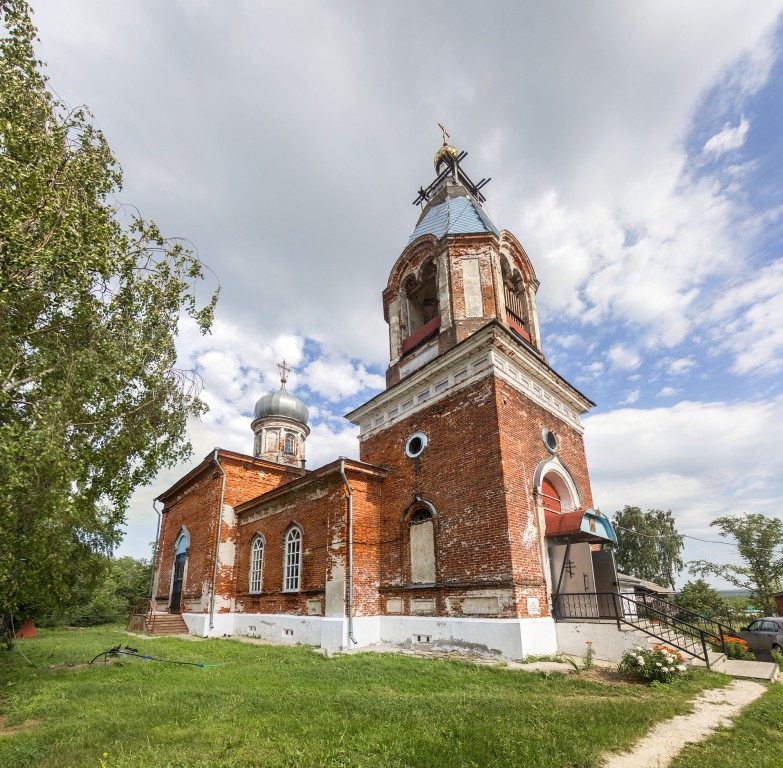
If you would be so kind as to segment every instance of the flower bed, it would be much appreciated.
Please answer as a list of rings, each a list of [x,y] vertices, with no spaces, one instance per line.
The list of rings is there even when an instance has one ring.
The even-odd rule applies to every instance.
[[[722,638],[724,642],[726,650],[726,654],[729,659],[748,660],[755,661],[755,655],[750,651],[746,641],[740,638],[729,635],[723,635]],[[716,651],[723,652],[723,646],[713,645],[713,647]]]
[[[657,645],[650,649],[639,647],[625,652],[618,667],[620,672],[634,676],[647,682],[669,683],[686,674],[688,670],[681,653],[665,645]]]

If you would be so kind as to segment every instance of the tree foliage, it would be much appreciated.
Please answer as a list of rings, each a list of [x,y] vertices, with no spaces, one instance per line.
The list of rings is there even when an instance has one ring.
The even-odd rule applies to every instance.
[[[683,545],[683,537],[677,533],[674,519],[670,510],[666,511],[651,509],[643,513],[640,508],[626,505],[622,510],[616,512],[612,520],[618,540],[616,555],[616,560],[619,571],[639,578],[675,588],[674,583],[676,577],[685,566],[681,556]]]
[[[757,513],[716,518],[710,525],[720,528],[720,536],[731,537],[736,541],[740,563],[718,564],[703,560],[689,562],[690,571],[703,575],[713,574],[720,577],[737,587],[750,590],[754,604],[766,614],[775,614],[775,603],[770,595],[781,590],[783,582],[783,558],[780,551],[783,546],[783,521]]]
[[[728,603],[715,588],[710,585],[701,577],[685,584],[676,597],[676,604],[686,609],[710,617],[720,617],[726,614],[728,609]]]
[[[191,317],[204,333],[210,328],[217,292],[200,300],[196,292],[203,279],[202,264],[182,242],[164,238],[156,225],[136,215],[127,217],[114,196],[121,190],[121,171],[104,137],[85,109],[69,109],[52,94],[34,50],[36,31],[24,0],[0,0],[4,31],[0,39],[0,543],[0,614],[16,611],[50,612],[67,603],[70,590],[101,582],[106,553],[119,542],[127,503],[134,488],[151,480],[160,468],[181,461],[191,450],[185,435],[186,418],[204,411],[195,375],[176,369],[175,339],[181,317]]]

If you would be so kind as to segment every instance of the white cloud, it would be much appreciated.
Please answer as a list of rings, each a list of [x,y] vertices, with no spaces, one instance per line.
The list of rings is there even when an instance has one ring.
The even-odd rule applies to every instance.
[[[783,274],[783,258],[761,269],[750,279],[727,291],[722,299],[715,304],[714,312],[717,322],[713,338],[718,348],[734,355],[733,371],[738,374],[774,374],[783,369]]]
[[[658,397],[671,397],[676,395],[680,393],[682,389],[675,388],[670,386],[666,386],[659,390],[657,394]]]
[[[356,365],[349,361],[344,359],[319,358],[310,363],[303,372],[303,380],[311,391],[321,395],[331,402],[337,402],[353,396],[365,390],[379,390],[385,388],[385,380],[382,376],[368,372],[364,365]]]
[[[641,389],[635,389],[630,391],[621,403],[621,405],[630,405],[636,403],[639,399],[641,395]]]
[[[723,130],[711,137],[704,145],[703,149],[704,153],[715,157],[739,148],[744,144],[749,130],[750,124],[748,120],[743,116],[739,124],[735,126],[726,125]]]
[[[708,523],[719,516],[755,512],[781,517],[779,500],[783,494],[783,397],[763,402],[724,403],[681,402],[671,408],[623,409],[587,417],[585,437],[595,502],[609,515],[627,504],[648,508],[673,509],[679,532],[710,539],[719,538]],[[732,554],[687,541],[686,559],[713,558]]]
[[[692,355],[685,357],[674,359],[667,359],[662,362],[666,365],[669,374],[675,376],[682,375],[689,372],[697,365]]]
[[[616,344],[607,351],[606,357],[613,369],[627,371],[632,371],[639,367],[641,363],[641,359],[638,353],[621,344]]]

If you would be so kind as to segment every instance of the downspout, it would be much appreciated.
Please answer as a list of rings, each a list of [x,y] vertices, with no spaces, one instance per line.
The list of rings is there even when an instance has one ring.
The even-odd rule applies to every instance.
[[[226,474],[221,465],[218,457],[219,449],[215,447],[213,459],[222,476],[220,499],[218,511],[218,520],[213,571],[210,604],[210,615],[209,628],[211,631],[214,627],[214,615],[217,575],[218,569],[220,542],[221,532],[226,480]]]
[[[347,562],[348,579],[347,586],[347,606],[348,628],[348,636],[351,642],[358,644],[353,632],[353,494],[345,473],[345,457],[340,457],[340,471],[348,496],[348,505]]]
[[[157,524],[155,542],[155,551],[151,571],[149,593],[150,600],[154,600],[154,580],[157,567],[159,552],[159,540],[161,524],[161,512],[156,505],[157,499],[153,499],[152,505],[157,515]]]

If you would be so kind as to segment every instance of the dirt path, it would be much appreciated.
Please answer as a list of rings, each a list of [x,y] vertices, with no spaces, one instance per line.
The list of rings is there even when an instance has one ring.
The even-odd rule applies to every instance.
[[[694,710],[691,714],[677,716],[654,727],[630,752],[606,757],[602,768],[666,768],[687,744],[704,740],[720,726],[732,724],[730,719],[767,690],[763,684],[746,680],[736,680],[724,688],[704,691],[694,702]]]

